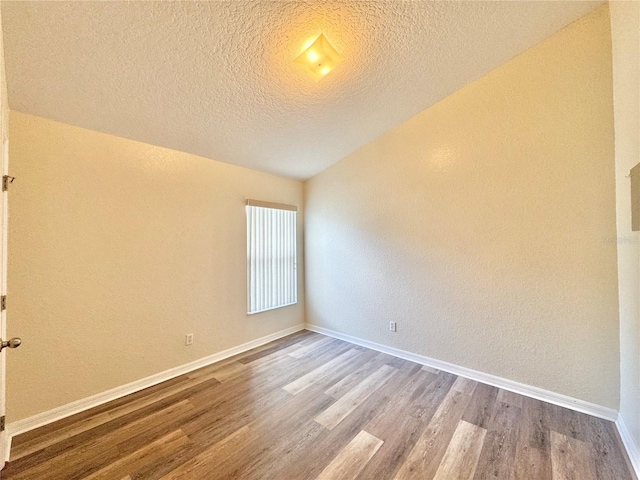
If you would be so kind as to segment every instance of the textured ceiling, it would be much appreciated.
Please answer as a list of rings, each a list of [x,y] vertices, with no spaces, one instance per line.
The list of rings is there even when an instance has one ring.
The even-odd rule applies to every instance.
[[[488,2],[376,1],[259,1],[237,0],[222,2],[59,2],[35,1],[2,3],[10,107],[19,111],[247,167],[303,179],[313,175],[422,110],[527,49],[602,3],[575,1],[492,1]],[[346,60],[318,84],[291,61],[319,34],[324,33]]]

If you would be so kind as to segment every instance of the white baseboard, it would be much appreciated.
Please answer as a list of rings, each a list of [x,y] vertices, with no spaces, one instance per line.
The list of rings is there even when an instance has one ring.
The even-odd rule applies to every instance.
[[[81,412],[144,389],[211,364],[246,351],[299,331],[304,330],[304,325],[300,324],[217,353],[197,360],[147,377],[100,393],[8,424],[7,429],[9,440],[9,446],[12,437]]]
[[[621,414],[617,416],[616,425],[617,428],[623,443],[626,449],[632,466],[635,471],[637,477],[640,478],[640,448],[634,440]]]
[[[475,370],[417,354],[362,339],[318,326],[307,324],[306,329],[362,346],[437,369],[467,378],[549,403],[611,421],[616,421],[618,414],[616,410],[591,403],[571,397]]]
[[[4,464],[5,464],[9,461],[10,457],[10,451],[12,443],[12,439],[11,435],[7,434],[6,439],[5,449],[4,451],[5,457],[3,460]],[[4,466],[0,469],[4,468]]]

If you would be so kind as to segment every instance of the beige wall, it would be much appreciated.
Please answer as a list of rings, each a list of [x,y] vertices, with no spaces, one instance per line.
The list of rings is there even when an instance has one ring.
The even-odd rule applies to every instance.
[[[606,5],[357,151],[306,183],[305,210],[307,319],[309,323],[539,387],[615,409],[619,400],[619,368],[614,167],[610,28]],[[398,333],[389,332],[388,321],[398,321]]]
[[[640,233],[631,231],[630,181],[627,177],[631,168],[640,162],[640,2],[615,1],[610,3],[611,15],[615,133],[618,254],[618,272],[620,316],[621,389],[620,412],[635,441],[637,461],[640,461],[640,388]]]
[[[246,197],[303,206],[303,183],[18,113],[10,112],[10,171],[17,179],[11,191],[9,285],[11,305],[8,321],[9,335],[20,335],[25,343],[11,355],[8,364],[8,422],[15,421],[304,322],[303,294],[298,305],[250,316],[246,315],[246,229],[244,203]],[[299,263],[302,267],[302,214],[299,220]],[[194,346],[184,346],[184,334],[195,333]],[[303,292],[303,269],[299,268],[299,290]]]

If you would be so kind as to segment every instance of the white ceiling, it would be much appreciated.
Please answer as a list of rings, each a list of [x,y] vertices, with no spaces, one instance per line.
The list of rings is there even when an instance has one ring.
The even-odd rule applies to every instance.
[[[2,10],[10,108],[99,131],[196,154],[216,160],[301,179],[309,178],[363,145],[562,28],[603,2],[561,1],[477,1],[455,2],[413,1],[259,1],[239,0],[220,2],[52,2],[46,1],[2,2]],[[317,84],[291,61],[319,34],[324,33],[346,60]]]

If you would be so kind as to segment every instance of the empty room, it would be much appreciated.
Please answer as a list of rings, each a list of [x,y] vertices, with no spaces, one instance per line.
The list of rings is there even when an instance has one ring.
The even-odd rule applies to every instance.
[[[5,480],[137,480],[216,479],[287,480],[637,480],[640,473],[640,0],[430,0],[0,1],[0,200],[0,479]]]

